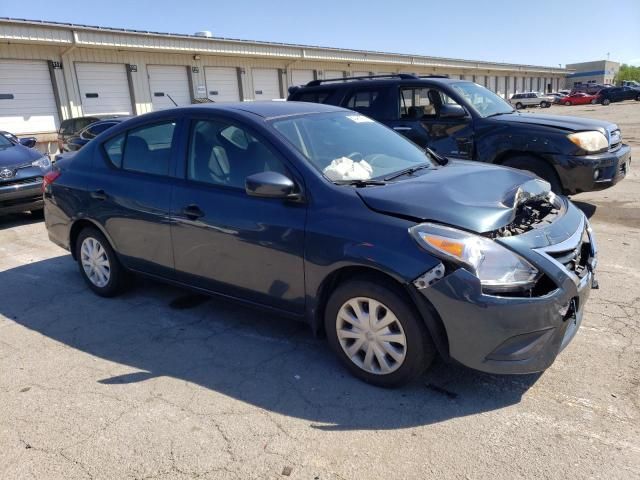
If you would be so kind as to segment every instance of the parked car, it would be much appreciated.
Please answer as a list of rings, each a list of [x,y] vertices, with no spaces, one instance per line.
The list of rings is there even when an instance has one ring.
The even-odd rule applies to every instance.
[[[562,100],[568,95],[557,92],[552,92],[554,93],[548,93],[547,95],[553,98],[553,103],[556,104],[562,103]]]
[[[116,117],[105,120],[100,120],[92,123],[79,132],[77,136],[72,136],[68,137],[65,146],[64,151],[69,152],[77,151],[101,133],[129,118],[128,116],[124,116],[120,117]]]
[[[640,82],[633,80],[629,80],[627,81],[623,81],[621,82],[621,86],[625,86],[635,88],[640,88]]]
[[[538,92],[526,92],[522,93],[518,93],[511,96],[510,102],[516,109],[520,109],[533,106],[538,106],[542,108],[546,108],[550,107],[554,100],[554,97],[548,95],[544,95]]]
[[[598,101],[598,95],[591,95],[584,93],[573,93],[563,98],[561,103],[566,106],[578,105],[591,104],[596,104]]]
[[[29,148],[34,148],[37,143],[37,137],[26,137],[18,138],[15,134],[5,131],[0,131],[0,136],[3,136],[8,139],[12,142],[16,144],[20,144]]]
[[[592,83],[585,84],[579,84],[574,86],[569,94],[580,93],[585,93],[589,95],[594,95],[596,94],[605,87],[605,85]]]
[[[42,190],[43,177],[50,171],[51,163],[49,158],[36,150],[24,145],[22,141],[15,141],[16,137],[11,134],[6,135],[6,131],[0,134],[0,215],[30,211],[38,214],[43,208]]]
[[[571,93],[570,90],[569,90],[563,89],[565,90],[558,90],[558,93],[565,96],[570,94]]]
[[[515,111],[511,105],[488,89],[471,82],[447,78],[421,77],[401,74],[391,78],[376,78],[357,80],[312,81],[305,86],[290,89],[289,100],[325,103],[346,107],[378,120],[406,136],[420,146],[430,148],[442,156],[504,165],[533,172],[550,183],[554,192],[571,194],[610,187],[625,177],[630,159],[630,147],[622,143],[620,131],[615,124],[597,120],[538,114],[532,115]]]
[[[608,105],[613,102],[617,102],[627,100],[633,100],[640,101],[640,89],[624,86],[626,87],[617,87],[605,88],[598,93],[596,101],[604,105]]]
[[[133,272],[241,301],[308,321],[315,331],[324,330],[334,351],[354,376],[385,388],[402,384],[422,373],[437,353],[475,369],[496,373],[526,373],[546,369],[577,332],[594,277],[596,245],[586,217],[567,198],[551,194],[547,183],[529,173],[481,163],[450,161],[425,151],[383,125],[352,111],[325,105],[289,102],[259,102],[189,106],[146,114],[109,129],[69,159],[61,159],[45,179],[45,219],[50,239],[71,252],[88,287],[105,298],[121,292],[128,274]]]

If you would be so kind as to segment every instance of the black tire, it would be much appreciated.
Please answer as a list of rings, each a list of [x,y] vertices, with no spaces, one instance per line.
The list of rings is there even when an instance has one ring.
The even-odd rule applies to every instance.
[[[637,95],[635,99],[636,101],[640,101],[640,94],[638,95]]]
[[[540,108],[547,108],[551,105],[548,102],[544,101],[540,103]]]
[[[38,209],[29,211],[33,217],[39,219],[43,219],[44,217],[44,209],[42,208]]]
[[[82,230],[78,236],[75,246],[75,250],[76,258],[81,275],[91,290],[98,295],[104,297],[112,297],[117,295],[123,291],[128,284],[128,273],[121,265],[110,244],[103,234],[98,229],[89,227]],[[104,285],[99,285],[95,283],[89,277],[83,265],[82,247],[86,239],[91,239],[99,244],[103,249],[108,261],[109,278]]]
[[[553,192],[557,194],[563,194],[563,189],[557,174],[553,168],[553,167],[543,160],[532,156],[521,156],[511,158],[504,162],[502,165],[531,172],[549,183]]]
[[[593,105],[597,104],[597,99],[593,98],[595,99],[592,99],[590,103]]]
[[[570,106],[572,105],[571,101],[568,101],[568,100],[564,102],[565,107],[566,106]]]
[[[524,108],[523,104],[519,102],[517,102],[515,106],[516,109],[519,110]]]
[[[330,297],[325,310],[325,328],[329,344],[341,361],[354,376],[366,382],[380,387],[389,388],[398,387],[416,378],[430,366],[435,357],[436,349],[423,321],[404,292],[389,282],[370,279],[363,277],[346,281],[338,286],[333,292]],[[383,306],[382,311],[389,310],[396,318],[402,327],[406,341],[406,347],[404,359],[396,364],[396,369],[390,373],[370,373],[363,368],[355,364],[343,349],[337,331],[338,314],[347,301],[359,297],[366,297],[380,302]],[[363,351],[357,351],[365,356]]]
[[[606,106],[610,105],[611,102],[610,99],[606,98],[602,100],[602,105]]]

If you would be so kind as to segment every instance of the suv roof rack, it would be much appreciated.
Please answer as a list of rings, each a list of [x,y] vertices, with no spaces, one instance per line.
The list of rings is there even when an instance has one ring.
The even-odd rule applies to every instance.
[[[434,74],[430,75],[421,75],[417,78],[451,78],[447,75],[437,75]]]
[[[322,83],[331,82],[356,80],[373,79],[393,78],[408,79],[420,79],[416,75],[400,73],[398,74],[370,75],[363,76],[347,77],[340,78],[322,79],[312,80],[305,85],[309,87],[321,85]]]

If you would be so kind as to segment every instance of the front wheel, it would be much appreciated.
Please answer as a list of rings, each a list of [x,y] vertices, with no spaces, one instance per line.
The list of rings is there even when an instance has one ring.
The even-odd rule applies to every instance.
[[[611,99],[605,98],[606,99],[602,100],[602,105],[607,106],[611,103],[610,100]]]
[[[363,278],[349,281],[338,286],[329,299],[325,314],[325,327],[330,346],[350,372],[359,379],[378,386],[389,388],[396,387],[407,383],[421,374],[432,362],[435,356],[436,350],[422,319],[398,288]]]
[[[127,283],[127,273],[121,265],[108,241],[100,231],[94,228],[86,228],[80,232],[76,242],[76,257],[81,275],[89,287],[97,294],[104,297],[112,297],[121,292]]]
[[[522,109],[524,107],[522,103],[518,102],[517,104],[516,102],[515,108],[518,110]]]
[[[637,95],[635,99],[636,101],[640,101],[640,94],[638,95]]]
[[[540,107],[543,108],[547,108],[551,105],[548,102],[544,101],[540,103]]]
[[[590,103],[593,105],[595,105],[597,103],[597,99],[592,99]]]
[[[573,104],[569,101],[565,101],[564,104],[566,106],[570,106]]]

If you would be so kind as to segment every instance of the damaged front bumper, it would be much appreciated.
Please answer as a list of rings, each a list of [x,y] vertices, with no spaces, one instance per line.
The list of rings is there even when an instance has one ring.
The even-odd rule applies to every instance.
[[[521,374],[541,371],[549,367],[558,355],[574,337],[579,327],[591,288],[596,286],[595,271],[597,260],[597,249],[594,236],[584,215],[571,204],[563,218],[548,227],[499,240],[504,244],[536,266],[554,286],[542,295],[525,297],[485,294],[477,277],[461,267],[443,275],[431,272],[415,280],[413,287],[417,295],[430,303],[438,313],[445,329],[449,356],[464,365],[485,372],[503,374]]]

